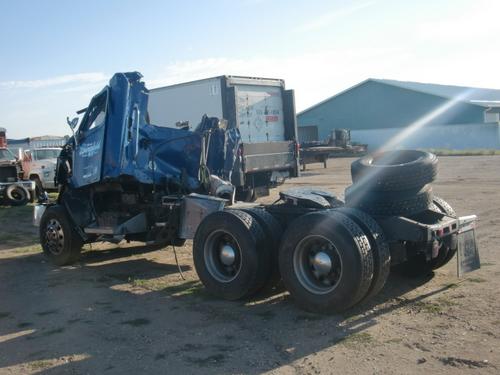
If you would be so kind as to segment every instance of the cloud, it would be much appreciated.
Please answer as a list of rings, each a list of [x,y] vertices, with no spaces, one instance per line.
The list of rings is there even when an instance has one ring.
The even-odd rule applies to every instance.
[[[360,49],[336,49],[324,50],[312,53],[283,57],[265,57],[243,58],[213,57],[213,58],[178,61],[165,66],[161,73],[151,79],[146,76],[145,81],[148,88],[152,88],[222,75],[236,75],[260,77],[280,78],[285,80],[287,88],[295,89],[297,104],[297,111],[303,109],[335,93],[370,77],[391,76],[386,72],[397,72],[411,57],[403,50],[376,48],[362,48]]]
[[[313,31],[324,28],[334,23],[337,19],[345,17],[355,13],[373,5],[376,1],[366,1],[368,2],[358,3],[352,4],[343,8],[337,9],[332,11],[316,17],[312,20],[304,23],[298,26],[295,31],[300,32],[306,32]]]
[[[15,89],[15,88],[22,89],[38,89],[73,84],[80,84],[101,83],[109,79],[109,77],[103,73],[97,72],[92,72],[88,73],[81,73],[57,76],[43,79],[33,80],[20,80],[4,81],[0,82],[0,88]]]

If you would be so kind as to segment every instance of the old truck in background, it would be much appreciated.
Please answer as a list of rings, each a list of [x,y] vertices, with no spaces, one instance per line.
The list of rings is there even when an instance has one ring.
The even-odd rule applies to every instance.
[[[35,184],[31,181],[26,181],[22,179],[22,175],[23,175],[20,162],[18,159],[7,147],[6,128],[0,128],[0,200],[10,205],[16,206],[23,205],[35,199]]]
[[[36,196],[39,197],[43,191],[56,189],[54,180],[57,161],[57,159],[61,151],[61,147],[45,147],[43,148],[37,148],[25,150],[22,153],[22,169],[24,178],[35,182],[35,186]]]
[[[294,91],[285,89],[284,81],[279,79],[233,76],[227,75],[152,89],[149,96],[149,115],[152,123],[172,128],[181,127],[195,128],[204,114],[210,117],[225,118],[228,122],[228,126],[239,130],[242,142],[240,148],[241,164],[236,165],[231,177],[231,183],[236,186],[237,198],[241,200],[252,200],[260,196],[269,195],[269,188],[277,186],[287,178],[299,176],[297,125],[296,121]]]
[[[442,199],[434,196],[431,184],[436,177],[438,160],[435,155],[421,151],[406,150],[389,152],[362,158],[352,164],[353,184],[347,188],[345,204],[329,192],[316,188],[297,188],[280,192],[280,200],[270,205],[242,204],[233,201],[234,185],[213,172],[231,170],[239,155],[238,132],[224,121],[206,118],[193,130],[155,126],[147,120],[148,92],[138,72],[115,74],[108,85],[91,100],[79,125],[76,120],[69,122],[75,134],[63,148],[57,163],[56,182],[61,188],[56,203],[45,202],[34,207],[34,222],[39,225],[40,242],[45,254],[57,265],[68,265],[78,260],[83,244],[101,241],[143,241],[150,244],[175,247],[193,239],[193,259],[197,274],[208,291],[221,298],[235,300],[251,296],[266,286],[275,286],[280,280],[298,304],[306,310],[325,313],[345,310],[376,295],[383,288],[392,266],[404,273],[423,274],[443,266],[458,253],[459,269],[469,271],[480,267],[475,237],[475,216],[458,217],[452,208]]]

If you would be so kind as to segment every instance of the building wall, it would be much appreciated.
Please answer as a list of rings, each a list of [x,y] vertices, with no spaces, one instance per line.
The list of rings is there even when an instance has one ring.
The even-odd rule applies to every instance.
[[[333,128],[345,128],[357,130],[403,128],[410,125],[419,119],[447,103],[447,99],[372,81],[367,82],[344,93],[308,111],[297,116],[299,126],[318,126],[320,140],[325,139]],[[444,114],[433,119],[428,125],[484,123],[484,107],[459,103]]]
[[[500,126],[496,124],[458,124],[456,125],[442,125],[428,126],[421,128],[398,141],[397,143],[392,144],[392,148],[405,148],[409,149],[420,148],[446,149],[455,150],[478,149],[500,149]],[[351,137],[353,141],[361,143],[368,144],[369,151],[373,151],[385,145],[405,129],[397,128],[386,128],[384,129],[371,129],[355,130],[351,131]]]

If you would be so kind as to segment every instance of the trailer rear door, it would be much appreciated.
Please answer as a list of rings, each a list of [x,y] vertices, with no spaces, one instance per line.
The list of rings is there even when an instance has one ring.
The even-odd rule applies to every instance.
[[[242,141],[246,143],[279,142],[285,141],[285,130],[283,106],[282,88],[273,86],[247,85],[237,84],[235,88],[237,119]]]

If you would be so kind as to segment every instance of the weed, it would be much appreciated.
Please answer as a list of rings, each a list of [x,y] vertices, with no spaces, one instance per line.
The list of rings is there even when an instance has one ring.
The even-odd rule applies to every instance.
[[[43,336],[50,336],[56,334],[63,333],[65,330],[64,326],[59,328],[53,329],[45,332],[44,331]]]
[[[20,328],[24,328],[29,327],[33,325],[33,323],[29,322],[21,322],[17,324],[17,327]]]
[[[483,283],[487,281],[487,280],[484,279],[479,277],[475,277],[477,278],[468,278],[467,281],[474,283]]]
[[[354,348],[374,342],[374,339],[370,333],[366,332],[357,332],[359,333],[354,333],[343,338],[339,341],[339,343],[345,346],[350,348]]]
[[[41,316],[43,316],[55,314],[60,310],[58,309],[51,309],[53,310],[49,310],[38,312],[37,311],[36,315]]]
[[[51,361],[45,360],[38,360],[36,361],[31,362],[27,365],[33,370],[41,370],[52,366],[52,365]]]
[[[128,325],[136,327],[150,324],[152,322],[148,319],[144,318],[139,318],[131,320],[121,322],[122,325]]]
[[[385,343],[393,343],[398,344],[402,342],[403,341],[402,338],[391,338],[393,339],[386,340]]]

